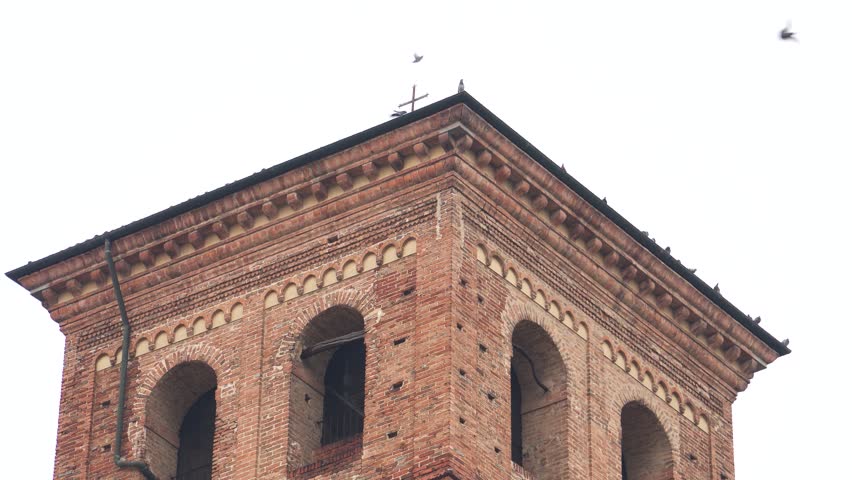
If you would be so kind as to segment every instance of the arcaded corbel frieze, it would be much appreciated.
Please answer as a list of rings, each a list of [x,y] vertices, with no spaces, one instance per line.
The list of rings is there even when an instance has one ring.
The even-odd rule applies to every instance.
[[[338,174],[344,167],[357,165],[367,159],[385,158],[392,148],[407,148],[425,161],[431,157],[430,148],[438,145],[438,133],[459,122],[463,110],[462,105],[456,105],[434,115],[371,139],[353,147],[319,159],[309,164],[248,186],[241,190],[212,201],[207,204],[126,236],[112,239],[116,252],[135,252],[180,236],[185,240],[187,225],[197,226],[237,214],[284,192],[295,191],[305,188],[302,194],[311,194],[309,185],[321,178]],[[43,302],[52,304],[64,295],[56,288],[57,282],[65,283],[91,269],[103,266],[102,250],[96,246],[90,250],[18,279],[20,284]],[[370,164],[357,167],[371,182],[378,179],[378,165]],[[238,224],[246,231],[255,225],[252,218],[250,223],[245,216],[251,214],[246,211],[240,220],[233,219],[228,222],[229,228]],[[180,256],[179,248],[163,248],[172,259]],[[46,300],[41,292],[48,288],[52,289],[56,294],[55,298],[49,294]],[[276,203],[279,207],[285,203],[284,199]],[[254,215],[261,212],[257,207]]]
[[[706,345],[682,330],[669,319],[661,314],[652,297],[647,298],[657,290],[657,284],[646,277],[640,284],[639,291],[635,292],[624,288],[620,278],[616,278],[611,272],[597,263],[594,256],[588,254],[585,245],[598,237],[590,237],[582,243],[578,240],[569,240],[549,228],[541,218],[533,214],[487,177],[476,171],[474,166],[463,162],[458,167],[458,171],[467,182],[481,192],[483,196],[499,204],[508,214],[527,226],[555,249],[570,258],[571,262],[592,278],[598,285],[619,297],[640,317],[645,319],[666,337],[672,340],[694,358],[735,389],[740,390],[745,388],[747,380],[737,365],[730,366],[719,353],[718,357],[709,350]]]
[[[720,330],[725,332],[746,350],[760,356],[766,364],[778,357],[776,353],[688,283],[598,211],[525,154],[469,109],[463,113],[463,123],[472,133],[478,137],[478,141],[492,150],[492,156],[498,155],[505,158],[512,158],[515,175],[552,195],[557,202],[568,208],[572,215],[588,225],[595,225],[595,231],[605,243],[612,243],[613,248],[635,261],[645,271],[659,280],[678,301],[691,304],[698,314],[713,322]]]
[[[318,220],[348,213],[354,208],[373,203],[407,189],[412,185],[421,185],[450,171],[454,155],[448,155],[433,149],[430,160],[422,165],[408,162],[404,171],[405,179],[386,174],[380,177],[376,188],[359,189],[354,195],[347,193],[344,201],[311,202],[309,207],[305,207],[299,212],[292,211],[285,216],[280,215],[275,221],[256,222],[256,216],[245,210],[222,221],[234,228],[238,226],[237,217],[241,218],[246,228],[236,235],[232,234],[225,241],[229,242],[227,256],[235,256],[268,242],[270,238],[285,237],[306,226],[298,221],[292,222],[286,220],[298,218],[304,212],[310,211],[314,219]],[[164,280],[170,280],[205,268],[211,263],[223,261],[228,257],[215,255],[195,255],[196,250],[188,242],[187,234],[169,239],[161,239],[162,245],[169,240],[174,240],[178,254],[176,261],[167,258],[165,263],[154,267],[158,271],[150,275],[141,262],[134,267],[131,276],[122,275],[122,288],[127,298],[146,289],[165,287]],[[111,289],[106,284],[102,284],[82,301],[75,297],[62,299],[61,295],[69,295],[57,292],[55,303],[46,306],[55,320],[76,324],[89,311],[114,300]],[[127,252],[115,251],[118,264],[126,258],[133,259],[138,258],[138,252]],[[208,234],[205,249],[215,249],[219,243],[210,243],[213,239]],[[250,208],[261,215],[261,205],[256,204]],[[74,329],[79,327],[68,325],[62,328]],[[340,189],[335,197],[343,194]],[[304,192],[311,190],[305,186]],[[203,230],[209,226],[193,230]]]

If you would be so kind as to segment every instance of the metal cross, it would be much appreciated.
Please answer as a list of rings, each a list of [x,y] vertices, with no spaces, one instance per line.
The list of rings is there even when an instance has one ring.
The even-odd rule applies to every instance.
[[[406,105],[411,105],[411,112],[413,112],[415,107],[415,102],[424,98],[428,97],[428,93],[423,95],[419,97],[416,97],[416,84],[412,86],[412,98],[410,101],[399,104],[398,109]]]

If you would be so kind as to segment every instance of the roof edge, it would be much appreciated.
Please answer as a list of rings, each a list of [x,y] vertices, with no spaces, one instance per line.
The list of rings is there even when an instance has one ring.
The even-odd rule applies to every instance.
[[[60,251],[7,272],[6,276],[17,283],[23,277],[101,246],[106,238],[113,240],[132,234],[256,184],[273,178],[322,158],[335,154],[369,140],[425,118],[458,104],[464,104],[491,125],[501,134],[600,212],[671,269],[781,356],[789,354],[791,350],[750,318],[683,265],[622,216],[499,118],[467,92],[460,92],[398,118],[391,120],[253,174],[113,230],[104,233]]]

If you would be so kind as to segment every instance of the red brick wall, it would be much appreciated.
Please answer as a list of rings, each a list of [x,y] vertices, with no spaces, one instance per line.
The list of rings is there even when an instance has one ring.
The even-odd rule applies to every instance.
[[[159,281],[137,279],[126,298],[135,341],[183,325],[191,331],[196,317],[210,319],[214,311],[241,302],[244,316],[130,360],[124,458],[148,460],[156,471],[170,470],[168,444],[154,439],[151,431],[168,432],[178,416],[152,394],[171,370],[186,362],[204,362],[216,375],[217,415],[214,448],[214,479],[336,478],[383,479],[620,479],[621,472],[622,409],[631,402],[641,402],[670,442],[671,473],[677,479],[733,477],[730,405],[736,393],[577,266],[581,253],[554,249],[450,167],[460,159],[449,154],[385,181],[379,188],[394,195],[361,205],[350,195],[336,200],[353,208],[314,209],[279,226],[230,239],[173,267],[181,273],[173,277],[172,263],[150,273]],[[138,478],[137,472],[115,470],[109,448],[114,430],[118,366],[94,372],[95,361],[104,351],[115,350],[121,335],[114,303],[92,307],[67,323],[67,340],[55,478]],[[362,437],[320,448],[317,421],[322,418],[322,362],[330,355],[319,355],[304,364],[298,357],[307,333],[314,339],[338,333],[333,327],[320,334],[306,327],[320,314],[341,305],[363,317],[366,350],[365,423]],[[381,259],[383,247],[416,237],[417,252],[284,301],[285,285],[342,265],[371,251]],[[486,246],[548,297],[574,316],[571,322],[555,317],[528,295],[476,259],[477,244]],[[510,365],[518,370],[524,397],[524,470],[511,465]],[[709,434],[641,382],[646,371],[710,419]],[[606,340],[616,345],[644,369],[633,376],[604,356],[600,345]],[[545,393],[532,380],[526,362],[513,352],[513,340],[530,353],[549,392]],[[266,239],[261,246],[246,248],[250,236]],[[199,270],[190,265],[201,257],[210,264]],[[264,305],[277,294],[278,305]]]

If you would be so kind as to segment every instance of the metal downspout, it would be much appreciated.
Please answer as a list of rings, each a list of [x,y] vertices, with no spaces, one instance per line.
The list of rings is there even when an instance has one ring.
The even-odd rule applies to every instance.
[[[129,355],[130,333],[130,326],[114,263],[111,252],[111,242],[107,237],[104,244],[105,256],[111,277],[114,293],[119,309],[122,325],[122,356],[120,370],[119,392],[117,409],[116,432],[113,457],[115,465],[120,468],[132,468],[137,470],[148,480],[158,480],[146,463],[142,461],[128,461],[121,456],[124,426],[124,415],[127,378],[127,366]]]

